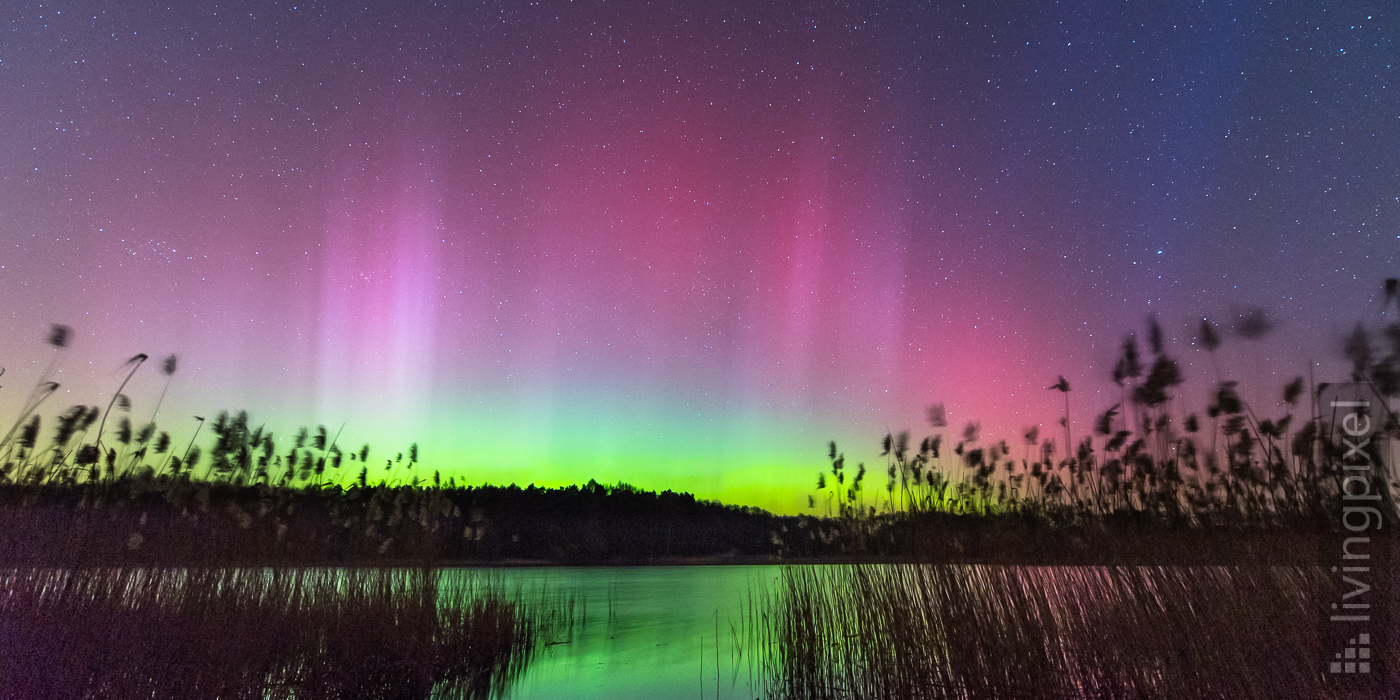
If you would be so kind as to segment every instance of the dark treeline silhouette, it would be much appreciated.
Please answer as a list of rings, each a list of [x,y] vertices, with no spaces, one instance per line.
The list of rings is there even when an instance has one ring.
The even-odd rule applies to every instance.
[[[1036,515],[932,512],[889,514],[862,520],[774,515],[757,509],[727,506],[680,493],[640,491],[625,485],[552,488],[505,486],[459,488],[360,486],[308,489],[195,482],[129,480],[54,487],[0,486],[0,564],[16,566],[197,565],[433,565],[535,563],[591,565],[698,562],[909,561],[1028,563],[1209,563],[1308,561],[1318,549],[1305,544],[1322,533],[1307,522],[1283,528],[1224,528],[1170,527],[1143,517],[1109,517],[1094,523],[1053,524]]]
[[[641,562],[702,557],[769,556],[778,554],[772,534],[796,519],[779,517],[757,509],[729,506],[698,499],[687,493],[645,491],[624,484],[608,487],[591,480],[587,485],[558,488],[480,487],[443,491],[443,495],[463,514],[462,538],[450,538],[442,549],[445,558],[468,560],[536,559],[554,562],[581,563]]]
[[[692,558],[819,556],[839,551],[828,538],[806,537],[806,547],[784,549],[779,536],[820,521],[809,517],[780,517],[756,509],[727,506],[678,493],[641,491],[626,485],[606,487],[596,483],[560,488],[367,486],[300,488],[135,478],[62,486],[0,485],[0,562],[35,565],[60,563],[327,564],[502,562],[513,560],[583,564],[634,563]]]
[[[0,560],[15,564],[140,562],[205,563],[537,562],[586,564],[641,563],[697,559],[721,561],[865,558],[1037,563],[1217,563],[1306,559],[1317,551],[1307,543],[1337,528],[1342,474],[1328,468],[1345,447],[1319,403],[1327,384],[1298,377],[1284,384],[1274,400],[1250,399],[1237,382],[1223,378],[1214,358],[1227,332],[1202,318],[1193,341],[1210,355],[1216,383],[1203,410],[1191,411],[1178,394],[1184,378],[1155,318],[1149,318],[1144,351],[1135,333],[1125,337],[1111,377],[1122,393],[1118,402],[1095,413],[1089,435],[1072,434],[1072,385],[1062,375],[1047,389],[1064,395],[1063,432],[1028,429],[1018,445],[983,441],[978,424],[970,422],[951,446],[944,442],[947,423],[941,404],[929,408],[931,435],[914,445],[908,432],[883,436],[884,490],[868,488],[865,464],[850,468],[833,442],[806,515],[786,516],[699,500],[688,494],[643,491],[624,484],[562,487],[466,486],[421,472],[417,447],[381,457],[339,446],[340,430],[304,429],[279,441],[244,412],[197,419],[188,440],[158,429],[159,402],[145,423],[132,423],[132,403],[123,392],[148,357],[132,357],[107,407],[75,405],[44,424],[37,409],[59,388],[52,379],[73,334],[55,325],[47,339],[55,354],[0,441]],[[1351,378],[1383,401],[1400,394],[1400,322],[1374,333],[1359,323],[1338,346],[1351,365]],[[1260,309],[1240,312],[1227,333],[1254,345],[1276,326]],[[1395,516],[1393,473],[1371,485],[1389,519]],[[1394,414],[1378,414],[1378,438],[1400,435]],[[166,388],[178,365],[173,354],[160,365]],[[1365,448],[1381,463],[1380,439]],[[1387,282],[1386,310],[1396,285]]]

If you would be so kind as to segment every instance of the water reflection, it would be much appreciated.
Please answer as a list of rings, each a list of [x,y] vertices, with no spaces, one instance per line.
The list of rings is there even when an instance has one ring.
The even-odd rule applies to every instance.
[[[539,653],[506,695],[510,698],[712,698],[1219,697],[1326,690],[1308,659],[1322,659],[1314,641],[1321,571],[1294,567],[904,566],[700,567],[506,570],[501,576],[576,592],[586,611],[577,625]]]
[[[0,668],[0,697],[71,697],[504,698],[530,700],[607,698],[1092,697],[1211,697],[1325,691],[1307,660],[1320,658],[1315,639],[1320,571],[1302,568],[909,566],[733,566],[407,570],[353,569],[92,569],[0,572]]]
[[[539,585],[576,594],[580,607],[577,624],[539,651],[521,677],[514,683],[506,697],[533,700],[607,698],[755,698],[762,691],[760,673],[742,639],[749,600],[769,591],[778,578],[781,566],[701,566],[675,567],[511,569],[498,572],[508,584]]]

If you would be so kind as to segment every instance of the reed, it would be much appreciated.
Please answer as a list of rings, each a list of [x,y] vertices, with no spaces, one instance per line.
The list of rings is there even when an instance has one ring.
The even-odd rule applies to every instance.
[[[12,570],[3,575],[4,598],[0,600],[0,697],[246,698],[482,698],[499,696],[523,670],[537,646],[562,620],[544,597],[537,604],[487,578],[471,577],[448,583],[433,569],[136,568]]]
[[[948,450],[942,431],[926,437],[913,449],[909,432],[885,435],[881,444],[888,480],[881,508],[855,507],[865,496],[843,482],[844,459],[834,443],[829,447],[832,480],[823,472],[809,506],[835,502],[848,540],[868,540],[870,532],[925,514],[1031,517],[1048,525],[1098,525],[1114,520],[1152,523],[1169,528],[1251,529],[1334,521],[1340,510],[1341,474],[1324,466],[1344,453],[1345,444],[1332,428],[1333,417],[1317,410],[1318,398],[1328,384],[1306,385],[1301,375],[1284,384],[1271,402],[1245,400],[1238,382],[1218,378],[1205,409],[1191,412],[1174,392],[1185,381],[1175,359],[1169,355],[1156,319],[1148,318],[1149,357],[1140,356],[1133,333],[1126,338],[1111,377],[1122,389],[1123,400],[1097,414],[1092,432],[1073,445],[1069,441],[1069,382],[1062,376],[1049,388],[1065,394],[1064,446],[1041,436],[1038,427],[1027,430],[1024,453],[1018,461],[1007,442],[983,443],[977,423],[968,423],[960,440]],[[1371,333],[1361,324],[1338,344],[1351,363],[1351,380],[1368,386],[1380,403],[1400,395],[1400,323],[1390,323],[1381,332],[1389,351],[1377,350]],[[1257,308],[1241,316],[1234,334],[1253,345],[1274,326]],[[1392,494],[1400,485],[1393,465],[1378,488],[1390,513],[1400,514]],[[1222,342],[1211,323],[1203,319],[1198,340],[1212,358]],[[936,429],[946,427],[942,404],[929,408],[929,424]],[[1387,439],[1400,438],[1400,423],[1393,414],[1381,431]],[[1281,412],[1270,415],[1264,404],[1284,406]]]
[[[786,567],[775,590],[752,601],[745,625],[771,699],[917,698],[1113,698],[1329,697],[1314,660],[1325,658],[1318,646],[1315,609],[1328,584],[1321,569],[1290,567],[1024,567],[936,565]]]

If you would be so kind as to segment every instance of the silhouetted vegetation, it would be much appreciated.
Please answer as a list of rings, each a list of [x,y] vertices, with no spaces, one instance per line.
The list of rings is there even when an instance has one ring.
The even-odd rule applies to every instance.
[[[64,486],[0,486],[0,562],[24,565],[63,563],[104,564],[342,564],[501,562],[511,560],[583,564],[630,563],[703,557],[765,557],[779,554],[775,534],[815,519],[783,518],[759,511],[701,501],[688,494],[644,492],[625,486],[605,487],[596,483],[567,488],[330,486],[298,489],[187,481],[125,478],[110,482]],[[798,553],[816,556],[828,551],[813,547]]]
[[[689,494],[643,492],[624,484],[606,487],[595,483],[565,488],[467,487],[420,468],[417,444],[377,462],[368,444],[352,451],[339,446],[340,433],[320,426],[279,439],[244,413],[221,412],[210,421],[198,415],[187,443],[157,426],[159,403],[145,424],[132,425],[132,401],[122,392],[148,358],[139,354],[123,364],[122,380],[105,407],[77,405],[62,412],[46,428],[37,409],[59,388],[51,379],[73,335],[69,328],[53,325],[48,340],[54,354],[0,446],[0,560],[17,564],[193,563],[215,565],[532,560],[577,563],[642,562],[668,558],[726,556],[768,556],[779,552],[774,538],[786,521],[760,511],[699,501]],[[166,389],[178,365],[173,354],[160,364]]]
[[[0,577],[6,596],[0,600],[0,698],[419,698],[438,697],[495,698],[524,668],[535,649],[554,632],[572,624],[543,594],[538,602],[483,578],[449,578],[434,569],[80,568],[12,572]]]
[[[1203,318],[1193,340],[1210,355],[1216,384],[1204,409],[1191,411],[1177,392],[1185,379],[1155,318],[1149,318],[1142,349],[1137,334],[1126,335],[1110,377],[1120,389],[1120,400],[1094,414],[1091,433],[1074,439],[1070,381],[1061,376],[1047,388],[1064,396],[1063,432],[1028,429],[1015,444],[985,441],[976,422],[951,437],[942,405],[929,407],[931,434],[914,445],[908,432],[883,437],[884,492],[872,488],[865,464],[849,466],[833,442],[829,447],[830,469],[819,474],[809,516],[787,517],[700,501],[687,494],[646,492],[623,484],[558,488],[463,486],[421,468],[416,444],[378,462],[367,445],[351,451],[339,446],[340,432],[319,427],[277,439],[243,412],[199,418],[183,447],[152,419],[136,427],[124,389],[148,357],[131,357],[107,406],[72,406],[45,428],[37,409],[58,389],[52,378],[73,333],[56,325],[47,338],[54,354],[0,444],[1,553],[10,562],[316,563],[531,560],[558,563],[632,563],[689,558],[909,557],[939,561],[1009,561],[1079,563],[1297,561],[1304,541],[1336,524],[1341,475],[1325,466],[1343,449],[1318,401],[1325,386],[1299,376],[1279,387],[1268,409],[1245,398],[1238,382],[1222,378],[1214,359],[1227,333]],[[1400,323],[1390,323],[1376,335],[1360,324],[1339,343],[1353,376],[1382,399],[1400,395]],[[1277,326],[1264,310],[1238,312],[1228,334],[1253,345]],[[1375,485],[1389,513],[1394,513],[1393,482]],[[178,365],[172,355],[160,365],[167,386]],[[1400,435],[1395,416],[1387,414],[1384,435]]]
[[[39,409],[59,388],[52,378],[72,331],[55,325],[47,339],[55,354],[0,441],[0,563],[10,566],[0,607],[0,686],[9,698],[45,686],[49,697],[485,697],[517,676],[546,631],[573,622],[567,601],[531,603],[493,587],[444,588],[442,565],[473,563],[629,564],[685,561],[877,561],[890,565],[786,569],[777,593],[756,603],[746,627],[776,698],[1090,696],[1217,697],[1321,692],[1318,677],[1296,659],[1321,658],[1309,614],[1338,592],[1317,567],[1318,543],[1339,524],[1342,476],[1328,467],[1345,447],[1319,403],[1324,386],[1298,377],[1278,388],[1279,402],[1250,402],[1214,361],[1225,333],[1203,318],[1195,341],[1210,354],[1216,379],[1207,406],[1192,413],[1177,394],[1185,379],[1155,319],[1149,319],[1143,352],[1135,333],[1126,337],[1111,375],[1121,399],[1094,415],[1091,432],[1075,441],[1070,382],[1062,375],[1046,388],[1065,398],[1059,430],[1027,429],[1017,444],[984,441],[976,422],[950,438],[942,405],[927,411],[933,433],[915,445],[908,432],[883,436],[884,489],[868,488],[873,469],[849,464],[833,442],[806,516],[788,517],[619,484],[563,487],[466,486],[422,469],[416,444],[383,459],[339,446],[340,431],[302,429],[280,442],[245,413],[198,417],[187,442],[158,427],[159,401],[147,422],[133,425],[126,387],[149,357],[134,356],[106,407],[74,405],[44,424]],[[1356,381],[1383,400],[1400,394],[1400,323],[1382,328],[1383,349],[1361,324],[1339,343]],[[1255,344],[1276,326],[1261,310],[1246,310],[1233,323],[1233,336]],[[1388,520],[1395,514],[1392,474],[1373,487]],[[172,355],[160,364],[167,389],[178,362]],[[1395,416],[1387,413],[1382,435],[1400,436]],[[1043,570],[1033,564],[1117,565]]]
[[[1332,650],[1319,648],[1317,609],[1334,595],[1326,576],[1315,567],[1064,567],[923,565],[786,567],[776,591],[752,598],[745,626],[746,643],[768,683],[766,697],[802,699],[871,698],[1010,698],[1159,697],[1164,698],[1333,697],[1337,687],[1316,669]]]
[[[1339,524],[1343,473],[1329,468],[1349,447],[1333,432],[1334,410],[1318,404],[1326,384],[1310,385],[1300,376],[1279,387],[1277,397],[1286,408],[1277,416],[1243,398],[1238,382],[1218,379],[1204,412],[1190,412],[1174,392],[1185,380],[1176,360],[1168,354],[1159,324],[1148,318],[1149,359],[1140,355],[1135,334],[1126,337],[1111,376],[1124,398],[1095,416],[1093,431],[1070,450],[1069,383],[1062,375],[1050,388],[1066,395],[1063,444],[1031,427],[1018,445],[982,442],[978,423],[969,423],[951,449],[940,431],[912,446],[909,433],[884,435],[885,492],[872,499],[861,486],[867,468],[861,463],[848,483],[849,468],[834,442],[829,447],[830,470],[819,475],[812,509],[824,508],[841,525],[840,536],[849,550],[914,555],[939,561],[1000,554],[1009,559],[1064,548],[1118,553],[1100,561],[1133,561],[1132,549],[1175,562],[1209,540],[1236,553],[1224,560],[1268,558],[1297,549],[1300,542],[1269,534],[1284,532],[1306,539]],[[1365,385],[1381,407],[1400,391],[1400,323],[1390,323],[1382,331],[1388,346],[1384,355],[1375,349],[1371,333],[1360,323],[1339,345],[1351,364],[1351,380]],[[1275,327],[1262,310],[1251,309],[1236,319],[1235,335],[1254,342]],[[1387,472],[1373,487],[1388,518],[1396,515],[1394,472]],[[1203,318],[1196,341],[1213,356],[1222,343],[1213,323]],[[1389,439],[1400,436],[1396,415],[1382,410],[1379,434]],[[931,428],[947,427],[941,404],[928,411]]]

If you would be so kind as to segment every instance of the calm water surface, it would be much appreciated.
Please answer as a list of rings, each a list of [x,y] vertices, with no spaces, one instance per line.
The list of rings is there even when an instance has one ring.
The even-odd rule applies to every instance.
[[[517,589],[527,605],[555,609],[571,599],[573,624],[549,623],[523,672],[493,690],[508,699],[755,698],[768,697],[769,682],[787,682],[792,690],[836,687],[889,689],[891,679],[945,688],[1010,687],[1017,683],[1054,684],[1066,698],[1124,695],[1128,687],[1143,697],[1184,697],[1179,691],[1195,689],[1200,697],[1232,697],[1240,690],[1266,687],[1324,689],[1308,659],[1325,660],[1316,640],[1321,569],[1200,567],[1049,567],[983,566],[875,567],[859,571],[833,566],[680,566],[583,568],[443,569],[439,583],[443,596],[480,594],[484,583],[509,597]],[[780,645],[760,645],[750,634],[772,628],[756,617],[771,602],[818,624],[785,627]],[[150,588],[128,572],[113,579],[122,586]],[[60,579],[39,571],[40,588],[50,591]],[[781,579],[790,572],[782,591],[797,598],[771,601]],[[758,657],[766,653],[783,654],[781,669]],[[178,594],[182,575],[159,579]],[[887,602],[870,607],[868,595]]]
[[[669,698],[754,698],[762,695],[756,668],[744,654],[740,641],[746,601],[778,580],[781,566],[678,566],[674,567],[466,569],[444,571],[444,584],[453,576],[496,575],[508,586],[521,585],[528,595],[542,586],[551,591],[577,595],[573,633],[563,629],[532,659],[528,669],[502,696],[511,700]]]
[[[768,696],[757,648],[745,631],[753,611],[777,585],[784,566],[679,566],[675,567],[472,569],[445,570],[443,584],[450,586],[452,578],[493,577],[510,589],[518,585],[527,596],[542,589],[575,597],[575,626],[555,632],[501,697],[512,699],[757,698]],[[1270,605],[1268,596],[1237,600],[1254,585],[1225,568],[1126,567],[1017,567],[969,566],[941,571],[928,582],[941,585],[959,579],[972,590],[999,590],[1008,600],[992,600],[980,611],[982,625],[1008,624],[1006,633],[1051,634],[1065,657],[1043,660],[1062,667],[1025,671],[1049,675],[1069,688],[1113,687],[1115,673],[1133,671],[1144,697],[1173,697],[1174,690],[1221,682],[1188,663],[1165,677],[1165,662],[1190,653],[1214,659],[1227,652],[1276,646],[1281,652],[1313,657],[1301,638],[1266,640],[1220,632],[1221,618],[1252,622],[1262,615],[1309,621],[1300,599]],[[1123,652],[1136,657],[1115,672],[1098,667],[1114,661],[1113,647],[1141,640],[1139,626],[1164,624],[1165,619],[1174,627],[1155,630],[1147,641]],[[1289,592],[1301,588],[1305,572],[1285,567],[1270,570]],[[1044,629],[1016,621],[1026,615],[1055,621]],[[841,570],[806,566],[793,568],[815,574]],[[1259,665],[1258,657],[1236,654],[1240,662]],[[908,611],[928,623],[928,610]],[[1026,608],[1005,608],[1014,599]],[[1297,628],[1279,627],[1298,638]],[[1153,612],[1171,609],[1167,619]],[[1245,577],[1253,581],[1264,569]]]

